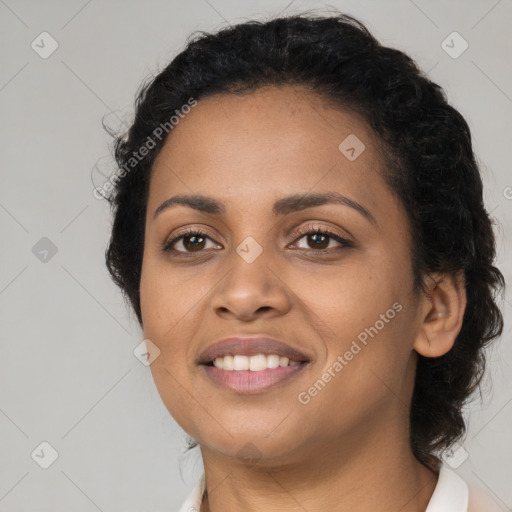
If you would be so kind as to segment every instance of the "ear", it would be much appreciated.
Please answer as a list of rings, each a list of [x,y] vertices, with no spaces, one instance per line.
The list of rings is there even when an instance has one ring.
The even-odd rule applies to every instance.
[[[461,329],[467,301],[464,274],[462,270],[455,274],[442,274],[438,273],[429,275],[431,283],[427,286],[427,293],[422,295],[420,310],[422,315],[420,329],[417,335],[414,345],[416,352],[425,357],[439,357],[447,353],[452,347]]]

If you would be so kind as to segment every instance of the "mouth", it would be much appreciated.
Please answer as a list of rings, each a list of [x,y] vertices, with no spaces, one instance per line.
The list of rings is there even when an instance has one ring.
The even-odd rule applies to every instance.
[[[266,391],[275,386],[289,380],[303,370],[311,361],[310,357],[296,349],[274,339],[260,337],[258,338],[229,338],[213,345],[200,355],[198,363],[212,382],[219,386],[241,394],[251,394]]]
[[[274,354],[265,355],[260,353],[255,355],[249,356],[238,354],[218,357],[213,361],[208,362],[206,365],[227,371],[248,371],[255,372],[264,371],[268,369],[284,368],[308,363],[308,361],[291,360],[287,357]]]

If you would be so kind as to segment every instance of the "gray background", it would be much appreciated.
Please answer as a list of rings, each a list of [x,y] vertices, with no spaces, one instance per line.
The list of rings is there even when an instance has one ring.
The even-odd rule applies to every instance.
[[[160,70],[185,44],[186,38],[195,30],[216,30],[227,24],[326,6],[320,2],[206,0],[172,1],[32,1],[0,0],[0,42],[2,50],[0,77],[1,152],[0,225],[2,230],[0,288],[0,430],[2,453],[0,460],[0,512],[37,511],[176,511],[202,471],[199,453],[183,456],[186,437],[162,405],[148,369],[132,353],[142,339],[141,331],[106,272],[103,253],[109,236],[110,218],[106,201],[93,198],[91,172],[97,185],[102,183],[101,175],[91,171],[97,162],[108,162],[110,140],[101,127],[102,116],[114,127],[131,118],[135,91],[145,77]],[[382,42],[406,51],[445,89],[450,100],[469,121],[485,181],[485,202],[498,221],[498,265],[508,281],[512,275],[511,254],[512,180],[509,149],[512,138],[512,74],[510,70],[512,4],[511,0],[451,1],[397,0],[393,1],[333,1],[328,5],[361,18]],[[510,325],[507,321],[501,343],[489,353],[492,381],[486,381],[484,406],[478,400],[467,410],[472,422],[463,446],[452,456],[452,465],[466,480],[487,490],[499,510],[512,510],[512,445],[511,440],[512,406]],[[456,59],[447,54],[440,44],[455,30],[469,43],[469,48]],[[45,60],[31,48],[32,40],[49,50],[49,40],[40,41],[45,30],[58,42],[58,49]],[[49,450],[38,445],[46,440],[60,455],[47,470],[35,463],[49,456]],[[506,318],[510,319],[512,301],[509,293],[503,303]],[[56,255],[40,253],[49,244],[45,236],[57,247]],[[450,44],[460,49],[460,41]]]

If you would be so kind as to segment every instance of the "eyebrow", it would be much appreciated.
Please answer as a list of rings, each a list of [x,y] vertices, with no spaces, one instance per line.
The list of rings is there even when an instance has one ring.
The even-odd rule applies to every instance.
[[[366,208],[359,203],[341,194],[334,192],[326,193],[314,193],[296,194],[284,197],[276,201],[273,206],[272,211],[274,216],[282,216],[314,207],[330,204],[340,204],[351,208],[357,211],[373,224],[377,225],[375,218]],[[225,205],[214,198],[197,194],[199,195],[177,195],[170,198],[161,203],[155,211],[153,217],[154,220],[160,213],[177,205],[183,205],[202,212],[215,215],[224,215],[226,211]]]

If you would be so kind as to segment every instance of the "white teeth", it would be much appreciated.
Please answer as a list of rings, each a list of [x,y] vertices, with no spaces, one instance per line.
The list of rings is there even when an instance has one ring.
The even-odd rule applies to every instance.
[[[277,355],[268,355],[267,358],[267,367],[273,369],[273,368],[277,368],[279,365],[279,356]]]
[[[234,358],[234,370],[249,370],[249,357],[241,355],[235,355]]]
[[[214,364],[219,368],[221,368],[225,370],[232,371],[234,370],[234,360],[233,356],[229,355],[222,358],[220,357],[216,359]],[[216,362],[220,359],[223,360],[222,366],[217,366]]]
[[[251,356],[237,355],[227,355],[223,357],[218,357],[213,361],[214,367],[228,371],[250,370],[251,371],[262,371],[266,369],[274,369],[278,367],[296,366],[302,364],[298,361],[291,361],[286,357],[281,357],[275,354],[266,355],[260,354]]]
[[[258,354],[258,355],[251,356],[249,362],[249,369],[252,371],[261,371],[266,369],[267,367],[267,360],[266,356],[262,354]]]

